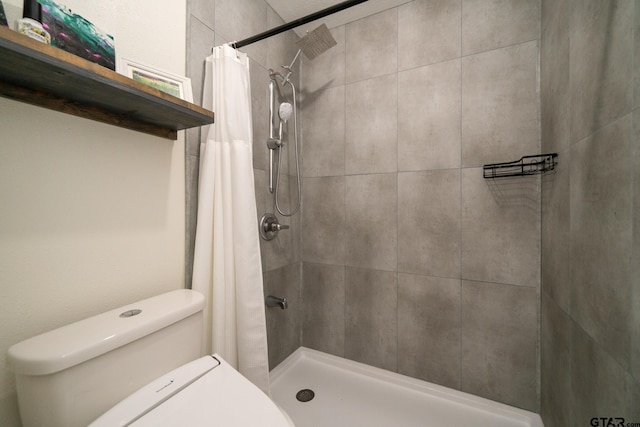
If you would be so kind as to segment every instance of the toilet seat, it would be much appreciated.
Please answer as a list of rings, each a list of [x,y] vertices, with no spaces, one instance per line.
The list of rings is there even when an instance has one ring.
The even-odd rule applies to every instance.
[[[139,427],[150,426],[174,426],[178,425],[201,426],[221,425],[227,427],[244,427],[254,425],[269,427],[293,427],[291,420],[271,399],[217,355],[203,357],[187,364],[153,381],[122,401],[95,421],[89,426],[94,427],[127,425]]]

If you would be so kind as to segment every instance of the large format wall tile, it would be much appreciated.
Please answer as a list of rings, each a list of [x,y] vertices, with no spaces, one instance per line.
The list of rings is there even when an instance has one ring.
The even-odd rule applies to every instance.
[[[265,242],[265,250],[267,261],[267,270],[272,270],[301,261],[300,254],[300,230],[301,215],[297,214],[289,217],[284,217],[276,212],[274,194],[269,193],[267,189],[263,189],[266,195],[266,212],[276,214],[281,224],[290,226],[290,228],[281,230],[275,239]],[[280,185],[278,192],[278,206],[286,213],[290,213],[295,206],[298,197],[296,177],[281,176]],[[268,185],[268,172],[266,172],[265,187]]]
[[[558,7],[564,7],[570,4],[574,0],[541,0],[541,31],[544,32],[547,28],[549,26],[549,22],[558,15],[562,15],[562,20],[565,24],[567,26],[569,15],[564,15],[560,12],[558,12]]]
[[[457,389],[460,385],[460,280],[434,277],[398,274],[398,372],[407,375]]]
[[[283,143],[279,151],[274,151],[274,170],[280,169],[280,176],[295,175],[296,171],[296,157],[295,134],[294,123],[292,118],[282,125],[283,135]],[[292,102],[291,98],[285,98],[276,103],[275,118],[276,116],[276,125],[274,129],[277,136],[279,135],[278,126],[278,111],[280,102]],[[298,150],[299,160],[301,160],[301,150],[302,146],[301,135],[299,135],[298,146]],[[268,162],[268,154],[267,150],[263,150],[267,153],[266,162]],[[266,143],[264,145],[266,148]]]
[[[189,17],[187,54],[188,58],[187,63],[187,75],[191,80],[193,102],[198,105],[202,105],[202,93],[204,80],[205,58],[211,54],[211,49],[214,45],[214,31],[193,16]],[[199,150],[199,140],[196,146]],[[191,154],[199,154],[191,151]]]
[[[534,41],[462,58],[462,162],[464,167],[474,167],[489,163],[513,161],[527,154],[536,154],[539,150],[538,97],[537,82],[538,42]]]
[[[558,2],[554,2],[553,15],[548,18],[548,22],[542,33],[540,58],[541,78],[540,84],[541,112],[541,127],[542,149],[543,153],[564,151],[568,149],[570,142],[571,109],[570,100],[570,68],[569,59],[570,55],[569,36],[570,30],[566,24],[569,14],[569,0],[562,0]]]
[[[346,130],[345,169],[347,174],[397,172],[397,74],[362,81],[347,85],[346,92]]]
[[[571,270],[572,283],[571,296],[571,314],[579,325],[625,367],[629,369],[631,319],[632,315],[629,302],[632,296],[630,255],[632,248],[632,163],[629,156],[632,127],[631,114],[596,132],[593,136],[573,145],[571,151],[571,243],[572,247]]]
[[[574,426],[590,425],[591,418],[598,416],[597,414],[611,413],[613,417],[625,418],[626,422],[637,422],[639,414],[638,400],[631,400],[638,397],[640,388],[622,366],[613,359],[604,348],[596,344],[581,328],[574,324],[571,330],[572,356],[572,394],[573,400],[572,407],[574,419]]]
[[[640,385],[638,381],[640,345],[636,331],[640,329],[640,319],[637,308],[640,304],[638,251],[637,214],[640,208],[638,201],[638,136],[633,130],[636,114],[630,114],[633,102],[640,35],[639,1],[625,0],[604,2],[595,0],[543,0],[541,62],[542,134],[544,150],[558,150],[560,155],[558,171],[543,183],[543,285],[541,342],[542,346],[541,377],[542,415],[545,426],[587,425],[600,413],[615,413],[629,421],[640,419]],[[571,376],[571,391],[566,391],[567,369]]]
[[[537,287],[539,283],[540,236],[539,181],[537,177],[519,177],[514,180],[496,181],[483,179],[481,168],[462,169],[462,181],[461,266],[463,279]]]
[[[195,237],[197,221],[198,197],[199,161],[199,156],[185,154],[185,249],[185,288],[191,288],[193,275],[193,262],[195,250]]]
[[[402,171],[432,169],[455,168],[460,166],[461,110],[460,77],[461,79],[460,58],[450,61],[398,73],[398,169]]]
[[[580,140],[614,119],[631,111],[633,92],[632,84],[633,46],[632,28],[633,22],[633,2],[629,0],[603,2],[599,0],[584,0],[572,10],[570,25],[571,31],[570,56],[571,86],[571,134],[574,142]]]
[[[565,312],[560,309],[555,302],[543,292],[541,293],[540,350],[541,389],[541,405],[540,412],[546,427],[561,427],[574,425],[571,421],[572,412],[571,407],[571,334],[572,322]]]
[[[265,1],[261,0],[215,0],[215,27],[216,35],[222,36],[227,42],[238,41],[251,36],[258,34],[268,29],[267,14],[268,7]],[[267,58],[267,41],[265,40],[244,47],[241,49],[261,65],[266,66]]]
[[[350,266],[381,270],[395,271],[397,267],[397,174],[376,174],[374,175],[358,175],[346,177],[346,250],[345,259],[346,265]]]
[[[559,153],[558,162],[555,171],[542,176],[542,217],[541,222],[543,226],[541,232],[541,284],[543,291],[547,293],[552,300],[564,310],[568,312],[570,307],[571,261],[570,229],[571,225],[570,210],[570,154],[569,150]]]
[[[537,365],[538,309],[537,292],[534,288],[463,281],[461,305],[462,319],[462,347],[461,390],[530,410],[538,411],[537,387],[538,379]]]
[[[386,272],[371,270],[351,268],[347,267],[346,272],[345,351],[345,357],[354,360],[392,371],[396,371],[397,367],[397,274],[393,272]]]
[[[466,55],[480,52],[538,39],[538,35],[540,19],[540,0],[462,0],[462,54]]]
[[[344,265],[345,260],[346,240],[345,189],[345,176],[333,177],[307,178],[304,183],[303,192],[304,208],[302,212],[302,257],[304,261],[315,262],[339,265]]]
[[[353,22],[346,25],[346,82],[348,83],[397,72],[397,9],[394,8]]]
[[[303,266],[303,281],[305,285],[302,290],[302,328],[303,332],[302,345],[314,349],[343,357],[345,341],[345,267],[322,264],[316,264],[305,262]]]
[[[461,5],[460,0],[414,0],[398,7],[398,70],[405,70],[460,57],[461,19]]]
[[[277,307],[266,308],[267,333],[269,348],[269,365],[271,370],[301,345],[301,325],[300,316],[301,312],[300,289],[301,279],[300,262],[274,270],[266,273],[264,287],[265,296],[270,295],[286,298],[288,302],[288,307],[285,311]]]
[[[302,172],[305,177],[344,175],[345,171],[345,86],[338,86],[306,94],[302,113],[303,123],[303,147],[302,151],[303,165]]]
[[[331,352],[340,353],[339,327],[326,319],[340,320],[335,301],[326,297],[329,288],[339,290],[339,272],[345,268],[344,356],[455,387],[464,384],[465,370],[461,371],[460,279],[506,283],[513,293],[533,295],[534,309],[540,278],[540,179],[513,180],[506,188],[482,180],[481,164],[510,160],[541,152],[538,88],[538,42],[539,4],[537,0],[466,2],[467,12],[474,10],[480,15],[463,17],[463,0],[416,0],[331,30],[339,44],[313,61],[303,60],[304,197],[302,251],[306,270],[303,295],[318,302],[306,316],[302,339]],[[507,381],[506,374],[489,384],[477,383],[474,369],[468,369],[469,380],[484,397],[514,396],[520,406],[538,407],[536,363],[521,376],[511,364],[506,370],[517,379]],[[467,354],[468,366],[482,365],[486,358],[514,351],[518,364],[523,333],[514,337],[505,335],[486,347],[487,353]],[[523,350],[535,360],[537,319],[525,309],[525,318],[511,322],[525,329],[524,337],[533,336],[533,351]],[[494,321],[494,305],[486,301],[474,313],[484,326]],[[464,36],[467,43],[478,41],[477,54],[461,57]],[[421,361],[419,356],[429,349],[435,354]],[[337,188],[343,188],[344,202],[341,209]],[[512,315],[501,311],[501,321]],[[530,393],[522,397],[525,382]],[[326,224],[313,230],[309,224]],[[458,339],[456,348],[456,315],[458,323]],[[441,344],[426,348],[432,340]]]
[[[295,42],[300,38],[292,31],[286,31],[286,32],[270,37],[266,39],[267,47],[267,58],[264,65],[268,69],[272,69],[278,72],[286,72],[281,66],[290,66],[298,51]],[[273,28],[285,24],[281,17],[275,13],[271,7],[267,7],[267,28]],[[294,64],[293,70],[295,75],[299,74],[301,57],[299,57]],[[300,88],[298,84],[295,85]]]
[[[398,271],[435,276],[460,278],[460,169],[455,169],[430,171],[398,173]]]
[[[215,1],[207,0],[190,0],[187,2],[188,6],[188,12],[207,26],[211,29],[213,29],[215,24]],[[214,40],[209,39],[211,44]]]
[[[250,59],[250,76],[251,92],[252,114],[253,142],[252,148],[253,152],[253,164],[254,168],[268,171],[268,155],[267,140],[269,136],[269,106],[268,91],[269,77],[267,71],[254,61]],[[264,191],[263,187],[260,191]]]
[[[254,184],[256,199],[256,220],[259,225],[260,218],[267,212],[267,193],[265,190],[267,187],[267,174],[265,171],[258,169],[254,169]],[[269,242],[261,238],[259,238],[260,244],[261,264],[263,273],[267,271],[267,250]]]

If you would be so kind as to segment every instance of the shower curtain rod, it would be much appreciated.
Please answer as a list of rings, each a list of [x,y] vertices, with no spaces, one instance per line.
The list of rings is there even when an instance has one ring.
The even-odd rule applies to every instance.
[[[348,0],[303,17],[282,25],[237,42],[230,43],[230,47],[239,48],[257,42],[297,27],[338,12],[365,2],[369,0]]]

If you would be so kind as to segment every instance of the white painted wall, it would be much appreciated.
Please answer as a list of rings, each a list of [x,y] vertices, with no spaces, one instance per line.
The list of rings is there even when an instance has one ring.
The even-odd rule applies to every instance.
[[[182,131],[178,141],[171,141],[0,98],[0,426],[18,425],[13,374],[7,369],[5,355],[9,346],[31,336],[142,298],[183,287],[184,235],[184,142]],[[186,0],[141,0],[135,1],[61,0],[69,7],[115,37],[117,54],[184,76]],[[11,21],[21,13],[22,0],[2,0]]]

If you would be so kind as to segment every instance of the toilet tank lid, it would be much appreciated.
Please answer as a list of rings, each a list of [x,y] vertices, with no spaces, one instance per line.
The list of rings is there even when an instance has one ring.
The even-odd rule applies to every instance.
[[[31,375],[43,375],[55,373],[86,361],[141,338],[201,311],[204,307],[204,297],[197,292],[185,288],[163,294],[133,303],[62,327],[31,338],[14,345],[8,349],[8,362],[11,369],[18,374]]]

